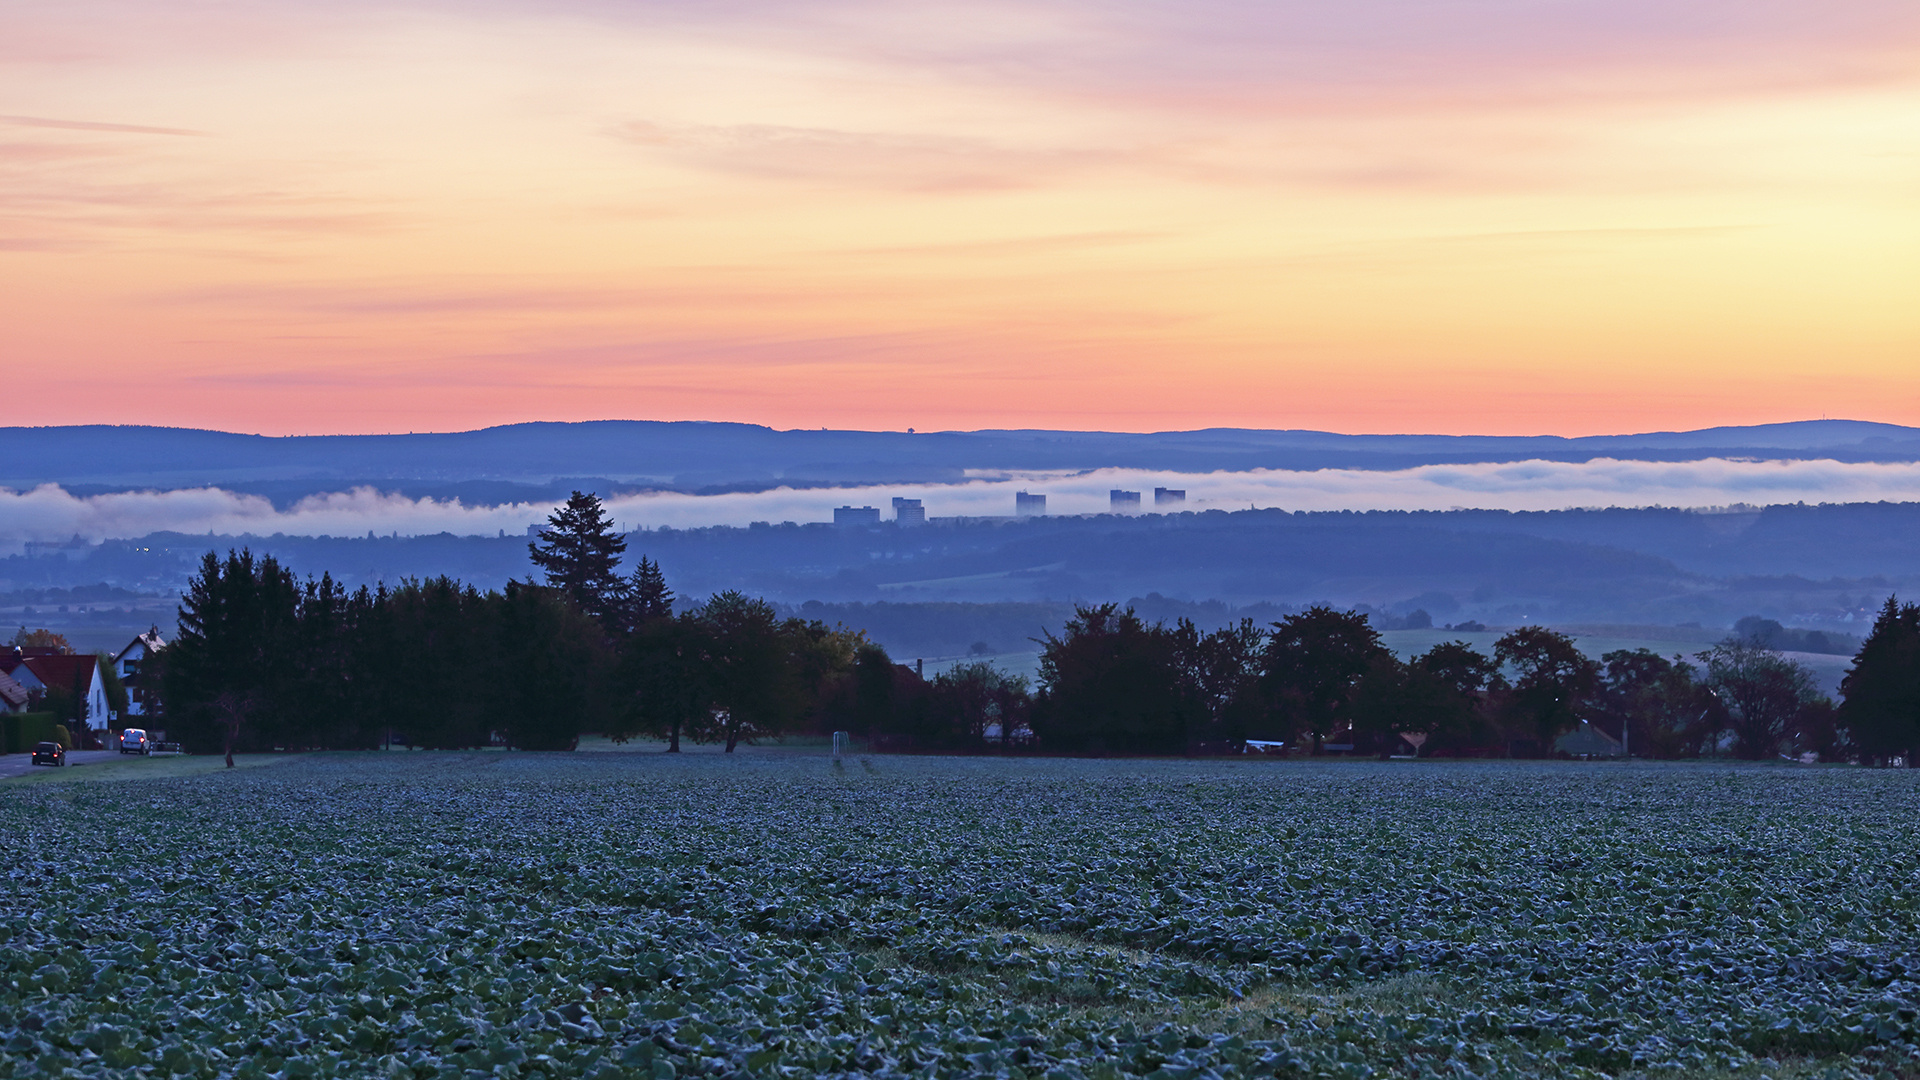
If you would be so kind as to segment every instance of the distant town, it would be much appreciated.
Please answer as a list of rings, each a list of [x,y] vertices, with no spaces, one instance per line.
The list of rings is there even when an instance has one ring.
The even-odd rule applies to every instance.
[[[947,518],[929,518],[921,498],[895,497],[891,498],[892,521],[903,526],[959,521],[991,520],[981,515],[958,516]],[[833,510],[833,525],[846,527],[877,526],[884,521],[879,507],[843,505]],[[1047,494],[1021,490],[1015,494],[1013,518],[1047,516]],[[1142,492],[1111,488],[1109,492],[1110,513],[1132,514],[1141,512]],[[1153,504],[1157,507],[1179,507],[1185,503],[1187,492],[1183,489],[1156,487],[1153,491]],[[537,530],[539,526],[531,526],[529,532]]]

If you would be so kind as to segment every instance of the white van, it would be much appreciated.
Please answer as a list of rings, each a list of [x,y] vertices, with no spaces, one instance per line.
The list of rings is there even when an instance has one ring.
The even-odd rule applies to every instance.
[[[119,749],[122,754],[134,753],[146,755],[151,753],[151,746],[147,732],[143,729],[129,728],[122,731],[119,744]]]

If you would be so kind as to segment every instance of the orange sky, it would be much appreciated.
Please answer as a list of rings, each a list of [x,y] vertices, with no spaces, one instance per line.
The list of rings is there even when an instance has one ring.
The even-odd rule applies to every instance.
[[[1920,12],[1910,0],[1482,0],[1475,2],[1196,0],[1191,3],[618,3],[613,0],[187,3],[25,0],[0,8],[0,356],[9,424],[158,423],[274,433],[445,430],[530,419],[695,418],[860,428],[1035,426],[1140,430],[1228,425],[1344,430],[1578,434],[1841,416],[1920,424]]]

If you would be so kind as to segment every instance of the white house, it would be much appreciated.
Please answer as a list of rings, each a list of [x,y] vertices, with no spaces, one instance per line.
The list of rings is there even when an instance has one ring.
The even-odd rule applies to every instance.
[[[47,688],[62,687],[69,688],[75,699],[79,715],[89,727],[106,727],[112,723],[102,671],[102,658],[92,654],[68,654],[64,655],[27,655],[12,676],[31,690],[36,685]],[[30,674],[35,681],[30,684],[22,673]]]
[[[112,661],[115,673],[127,690],[128,698],[127,716],[134,717],[150,715],[150,702],[157,702],[158,686],[148,686],[141,676],[142,668],[148,666],[148,661],[165,646],[156,626],[147,632],[139,635],[116,655]]]

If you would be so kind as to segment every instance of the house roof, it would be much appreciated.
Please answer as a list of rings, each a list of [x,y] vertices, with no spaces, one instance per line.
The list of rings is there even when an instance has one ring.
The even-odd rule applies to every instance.
[[[1623,743],[1583,720],[1579,729],[1555,740],[1555,749],[1571,755],[1604,756],[1623,756],[1625,749]]]
[[[113,659],[116,664],[138,647],[144,647],[146,653],[151,654],[159,651],[164,648],[165,642],[159,633],[156,627],[147,632],[138,635],[125,647],[116,654]]]
[[[98,657],[92,654],[72,654],[51,656],[27,656],[23,665],[50,688],[58,686],[70,688],[77,693],[84,693],[90,689],[99,664]]]
[[[22,709],[28,700],[28,690],[20,683],[7,674],[0,673],[0,707],[8,711]]]

